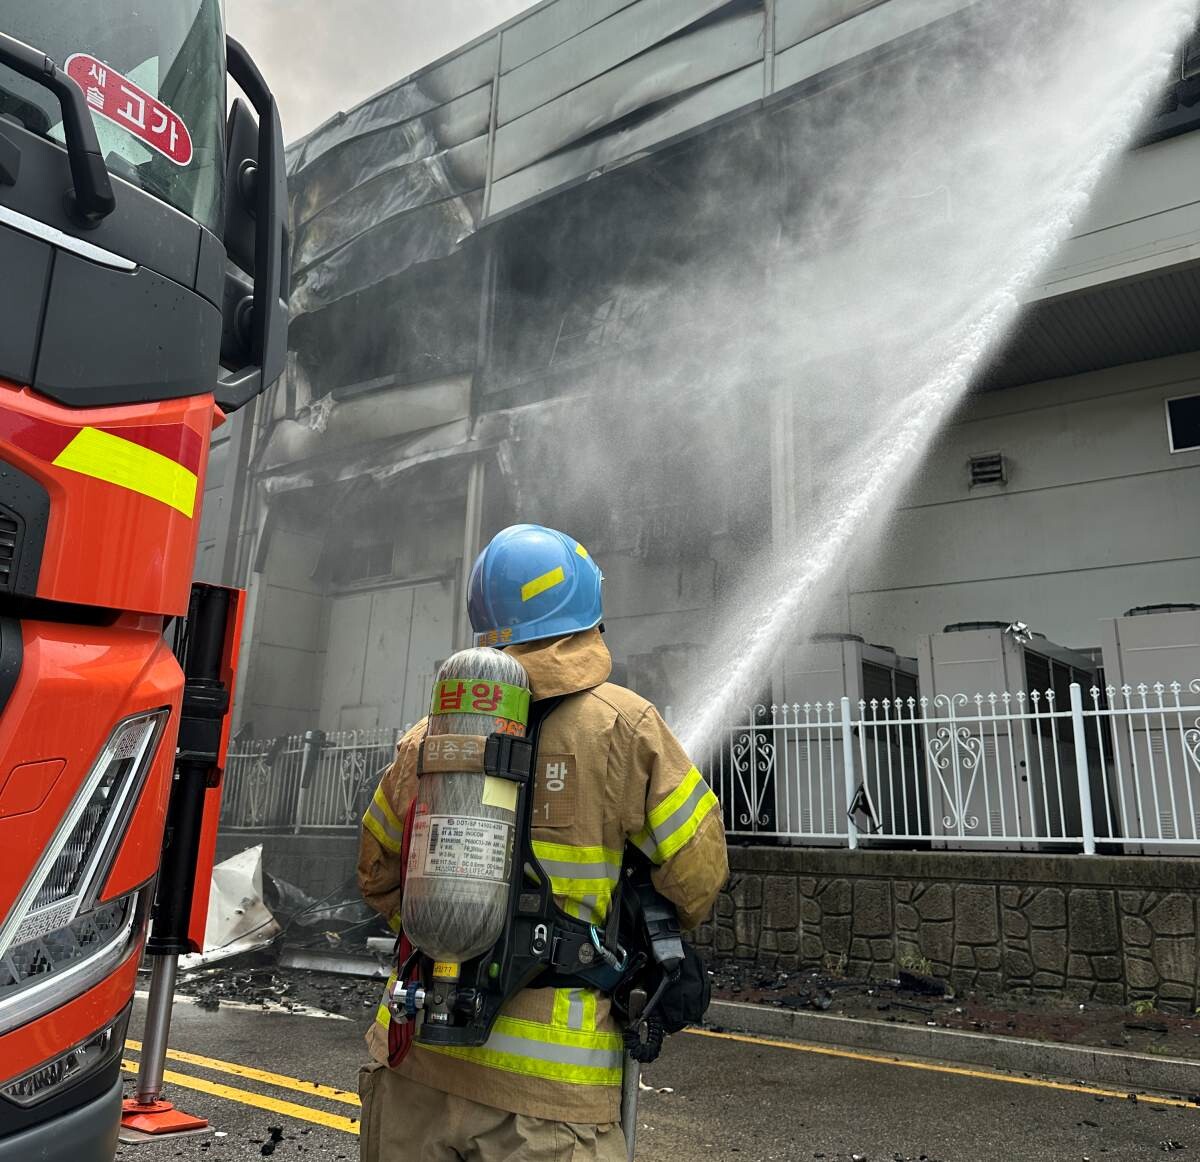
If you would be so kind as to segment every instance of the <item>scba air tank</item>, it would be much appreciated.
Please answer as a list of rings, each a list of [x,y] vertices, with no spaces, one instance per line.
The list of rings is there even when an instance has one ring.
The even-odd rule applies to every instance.
[[[471,648],[455,654],[442,665],[435,680],[426,738],[423,747],[402,910],[403,929],[414,946],[436,961],[459,964],[490,949],[501,936],[506,921],[517,799],[517,784],[482,773],[484,737],[497,732],[524,737],[530,698],[528,675],[517,660],[493,648]]]

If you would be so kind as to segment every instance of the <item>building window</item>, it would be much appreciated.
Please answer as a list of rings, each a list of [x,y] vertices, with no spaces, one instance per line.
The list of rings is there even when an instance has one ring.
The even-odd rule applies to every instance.
[[[1170,449],[1171,453],[1200,450],[1200,394],[1166,400],[1167,422]]]
[[[356,545],[340,558],[335,569],[335,582],[342,585],[349,585],[387,578],[392,575],[394,546],[390,540],[372,543]]]

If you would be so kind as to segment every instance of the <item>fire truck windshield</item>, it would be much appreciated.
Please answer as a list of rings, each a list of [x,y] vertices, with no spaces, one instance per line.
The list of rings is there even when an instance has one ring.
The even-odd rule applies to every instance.
[[[168,202],[216,233],[221,234],[224,170],[223,145],[226,99],[225,44],[219,0],[89,0],[85,5],[64,0],[0,0],[0,29],[53,58],[85,91],[109,171]],[[61,114],[54,98],[46,90],[0,65],[0,115],[12,118],[31,131],[62,142]]]

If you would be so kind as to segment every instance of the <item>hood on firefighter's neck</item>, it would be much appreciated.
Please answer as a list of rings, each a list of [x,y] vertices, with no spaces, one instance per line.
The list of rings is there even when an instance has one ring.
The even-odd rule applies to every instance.
[[[533,698],[537,700],[586,690],[605,682],[611,674],[612,660],[598,628],[562,637],[518,644],[507,648],[507,652],[520,661],[529,675]]]

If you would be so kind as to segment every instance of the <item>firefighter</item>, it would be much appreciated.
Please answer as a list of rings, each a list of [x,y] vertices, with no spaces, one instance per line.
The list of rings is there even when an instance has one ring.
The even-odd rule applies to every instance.
[[[558,531],[526,523],[499,532],[476,561],[469,583],[469,614],[477,643],[506,649],[526,668],[534,700],[566,695],[542,725],[533,809],[533,847],[561,908],[599,926],[607,917],[626,843],[636,844],[652,861],[654,886],[677,907],[685,931],[707,918],[729,871],[717,799],[653,706],[635,693],[608,682],[612,660],[602,637],[601,572],[581,544]],[[382,1003],[366,1040],[373,1060],[359,1074],[363,1109],[361,1147],[363,1162],[453,1162],[457,1160],[624,1160],[627,1153],[619,1122],[623,1043],[607,997],[587,988],[531,987],[507,1001],[487,1043],[477,1048],[410,1047],[400,1061],[389,1007]],[[426,730],[424,721],[405,734],[364,818],[358,865],[359,884],[366,901],[400,931],[403,823],[416,790],[418,748]]]

